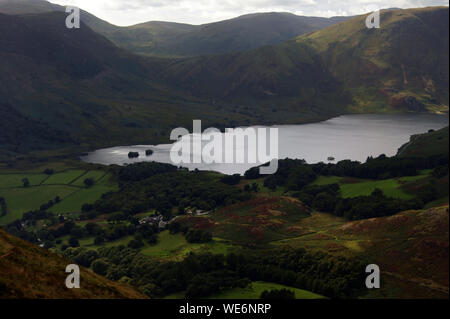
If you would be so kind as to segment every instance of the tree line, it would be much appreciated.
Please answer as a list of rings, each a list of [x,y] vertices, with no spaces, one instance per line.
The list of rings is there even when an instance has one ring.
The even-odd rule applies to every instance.
[[[253,281],[266,281],[290,286],[314,292],[332,298],[350,298],[358,295],[364,284],[366,262],[359,258],[352,258],[336,257],[322,252],[310,253],[303,249],[296,249],[288,248],[284,249],[233,253],[227,255],[215,254],[195,254],[191,253],[181,261],[158,261],[152,258],[144,256],[137,250],[123,246],[101,248],[96,251],[83,248],[70,248],[63,252],[65,256],[86,267],[91,267],[93,271],[112,280],[127,282],[135,286],[151,297],[157,298],[176,293],[184,292],[187,298],[203,298],[222,291],[238,287],[245,288]]]

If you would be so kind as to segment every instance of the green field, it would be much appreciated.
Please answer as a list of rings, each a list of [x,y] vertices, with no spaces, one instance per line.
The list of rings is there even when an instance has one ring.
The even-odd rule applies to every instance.
[[[59,213],[63,213],[76,212],[81,210],[82,205],[86,203],[91,204],[97,200],[105,193],[112,191],[117,190],[117,186],[115,184],[108,181],[109,177],[106,176],[101,179],[99,183],[89,188],[79,188],[73,193],[60,202],[49,209],[50,212]]]
[[[0,196],[5,198],[8,210],[8,214],[0,218],[0,225],[4,225],[12,222],[18,219],[20,219],[25,212],[38,209],[43,204],[55,199],[56,195],[60,197],[62,201],[68,196],[78,190],[78,188],[61,185],[45,185],[40,186],[33,186],[26,188],[17,188],[1,189]]]
[[[376,188],[381,189],[386,196],[391,197],[405,199],[412,199],[414,196],[405,192],[402,187],[405,183],[417,181],[428,177],[430,172],[428,171],[421,171],[419,175],[380,180],[358,179],[349,178],[334,176],[319,176],[313,184],[316,185],[324,185],[338,183],[341,189],[341,194],[343,198],[347,198],[370,195]]]
[[[64,172],[58,173],[56,173],[50,176],[43,184],[48,185],[54,185],[69,184],[73,181],[85,174],[87,172],[84,170],[69,170]]]
[[[188,243],[182,234],[170,234],[168,230],[161,232],[158,236],[158,243],[155,245],[147,245],[142,249],[142,253],[148,256],[169,258],[172,257],[179,257],[184,256],[190,252],[194,251],[203,252],[210,252],[216,254],[226,254],[232,246],[220,239],[216,238],[211,242],[207,243]]]
[[[266,282],[262,281],[257,281],[250,283],[252,284],[245,288],[236,288],[220,292],[207,298],[210,299],[259,299],[262,292],[266,290],[283,289],[288,289],[294,291],[296,299],[324,299],[325,297],[308,291],[279,284]],[[184,299],[185,297],[184,292],[179,292],[167,296],[163,299]]]
[[[324,298],[323,296],[304,290],[299,289],[278,284],[260,281],[253,282],[249,287],[245,288],[236,288],[219,293],[214,295],[209,298],[212,299],[259,299],[262,292],[266,290],[283,289],[288,289],[295,292],[296,299],[320,299]]]
[[[165,230],[158,234],[158,243],[154,245],[145,244],[141,251],[143,255],[164,259],[181,258],[192,252],[203,252],[201,253],[209,252],[215,254],[227,254],[234,246],[219,238],[214,238],[213,242],[205,243],[188,243],[182,234],[170,234],[168,230]],[[130,241],[135,237],[133,236],[126,236],[117,240],[104,243],[103,245],[94,245],[94,237],[87,237],[79,240],[80,245],[89,249],[98,249],[102,247],[111,247],[123,245],[127,246]],[[62,238],[66,244],[70,236]]]
[[[25,172],[14,174],[0,174],[0,196],[5,198],[8,211],[7,215],[0,218],[0,225],[5,225],[21,218],[25,212],[38,209],[41,205],[53,200],[58,196],[61,201],[49,209],[50,212],[59,213],[79,212],[83,204],[88,203],[93,203],[100,198],[102,194],[117,189],[117,185],[109,180],[111,176],[103,171],[90,171],[73,169],[51,175]],[[96,184],[89,188],[78,186],[76,182],[80,180],[84,181],[85,175],[96,180]],[[22,185],[22,178],[28,178],[31,186],[25,188]]]
[[[76,186],[85,187],[84,180],[88,178],[92,178],[95,182],[100,182],[98,181],[102,180],[105,175],[105,172],[100,170],[91,170],[77,178],[76,180],[71,183],[71,185]]]
[[[49,175],[43,174],[37,174],[34,173],[30,174],[0,174],[0,188],[5,188],[20,187],[24,186],[23,185],[22,179],[27,178],[32,186],[38,185],[42,183],[48,176]]]

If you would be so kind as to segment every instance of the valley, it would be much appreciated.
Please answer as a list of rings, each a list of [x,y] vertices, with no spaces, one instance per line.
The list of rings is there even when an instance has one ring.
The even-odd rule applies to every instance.
[[[224,53],[199,57],[142,57],[119,47],[86,25],[77,30],[65,29],[65,14],[60,12],[40,12],[24,15],[9,15],[0,13],[0,24],[5,29],[0,38],[0,53],[3,62],[0,67],[1,89],[0,124],[7,128],[8,136],[1,141],[1,158],[13,161],[17,155],[31,157],[71,155],[102,147],[122,145],[167,143],[170,131],[176,126],[189,127],[193,119],[202,119],[205,125],[219,128],[254,125],[295,124],[315,122],[350,113],[383,113],[428,112],[444,114],[448,113],[448,73],[436,71],[448,69],[448,8],[435,7],[423,9],[389,10],[381,12],[387,27],[382,36],[364,28],[364,16],[353,17],[336,25],[281,43],[238,52]],[[354,51],[360,43],[358,59],[345,60],[345,56]],[[31,135],[21,128],[26,122],[35,133]],[[412,33],[421,38],[421,42],[407,40]],[[392,45],[381,45],[392,41]]]
[[[181,170],[168,164],[148,163],[135,164],[124,167],[95,165],[68,161],[33,164],[27,169],[2,169],[0,195],[4,199],[6,211],[0,218],[0,224],[9,232],[71,259],[110,279],[129,282],[153,298],[182,298],[187,294],[215,298],[257,298],[263,288],[286,284],[285,280],[264,276],[250,277],[252,283],[237,282],[224,291],[209,287],[213,293],[192,292],[188,286],[171,288],[161,281],[138,281],[121,261],[112,257],[117,254],[144,261],[153,270],[157,265],[182,267],[187,258],[233,258],[242,254],[279,254],[282,250],[304,251],[310,254],[327,254],[326,258],[350,260],[360,259],[379,264],[386,273],[383,280],[383,289],[374,293],[356,289],[350,294],[365,298],[445,298],[448,294],[448,256],[445,252],[448,246],[448,166],[440,166],[448,160],[448,154],[441,157],[428,157],[428,162],[406,157],[376,158],[361,166],[361,173],[347,175],[344,161],[334,164],[306,164],[300,160],[282,161],[278,174],[267,177],[254,176],[251,169],[236,183],[228,185],[220,173]],[[345,203],[350,200],[381,205],[374,212],[388,215],[355,216],[353,211],[339,213],[338,197]],[[295,285],[287,284],[288,289],[295,289],[298,298],[316,298],[315,294],[332,297],[327,288],[299,280]],[[446,130],[447,129],[412,138],[410,147]],[[306,171],[297,176],[295,167],[302,171],[311,168],[320,174],[303,179],[310,175]],[[406,172],[395,171],[396,165],[401,165]],[[24,186],[24,179],[29,180],[29,186]],[[337,190],[338,196],[328,197]],[[393,171],[386,169],[393,164]],[[383,177],[376,177],[379,170]]]
[[[41,0],[0,0],[0,245],[0,299],[260,299],[448,299],[449,233],[448,107],[449,103],[449,6],[380,10],[381,29],[368,29],[364,23],[368,14],[328,17],[312,17],[283,12],[254,13],[202,25],[152,21],[120,28],[82,9],[80,29],[67,29],[65,7]],[[171,165],[169,137],[175,127],[191,128],[194,120],[201,119],[203,128],[275,127],[280,130],[278,171],[262,176],[259,163],[246,165]],[[81,266],[84,288],[71,290],[64,287],[65,268],[70,262]],[[365,285],[366,265],[375,264],[381,268],[381,289],[370,289]]]

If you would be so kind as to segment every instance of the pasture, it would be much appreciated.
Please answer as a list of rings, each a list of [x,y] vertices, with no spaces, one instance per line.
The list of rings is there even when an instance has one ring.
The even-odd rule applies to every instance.
[[[0,225],[5,225],[21,218],[25,212],[38,209],[41,205],[47,203],[59,196],[60,201],[50,208],[49,211],[55,213],[60,213],[79,212],[83,204],[88,203],[93,203],[98,199],[106,192],[116,190],[117,186],[115,182],[111,180],[111,175],[102,170],[72,169],[61,171],[50,175],[29,171],[0,174],[0,197],[5,198],[8,212],[7,215],[0,217]],[[96,183],[88,189],[84,184],[85,178],[92,178]],[[26,178],[30,182],[28,187],[24,187],[22,180]]]
[[[236,288],[229,290],[224,291],[214,295],[208,299],[259,299],[263,291],[268,290],[275,290],[286,289],[294,291],[296,299],[323,299],[324,297],[320,295],[308,291],[295,288],[283,285],[272,283],[260,281],[256,281],[251,283],[252,284],[245,288]]]
[[[349,198],[353,197],[370,195],[376,188],[381,189],[386,196],[395,198],[406,199],[411,199],[415,196],[406,192],[402,187],[407,183],[414,182],[428,177],[430,173],[429,171],[421,171],[419,175],[379,180],[362,179],[333,176],[319,176],[316,181],[313,182],[314,185],[324,185],[336,183],[340,185],[341,196],[344,198]]]

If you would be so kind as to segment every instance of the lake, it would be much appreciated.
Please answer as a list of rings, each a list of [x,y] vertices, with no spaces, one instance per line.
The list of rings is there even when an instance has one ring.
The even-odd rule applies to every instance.
[[[363,115],[346,115],[330,119],[326,121],[316,123],[296,125],[274,125],[269,128],[278,128],[278,158],[305,159],[308,163],[327,162],[329,157],[333,157],[335,162],[348,159],[364,162],[368,156],[377,156],[381,154],[392,156],[396,154],[399,147],[409,141],[411,135],[424,133],[431,129],[438,129],[448,126],[449,120],[448,116],[429,114],[365,114]],[[107,165],[116,164],[120,165],[145,161],[152,161],[166,163],[171,163],[170,152],[173,144],[163,144],[161,145],[148,145],[120,146],[96,150],[81,157],[81,161]],[[227,174],[243,173],[248,169],[260,163],[228,164],[213,163],[209,164],[201,163],[178,165],[192,169],[217,171]],[[140,154],[139,158],[128,159],[128,152],[136,152]],[[145,151],[150,149],[155,152],[150,156],[146,156]],[[235,149],[246,148],[246,145],[235,145]]]

